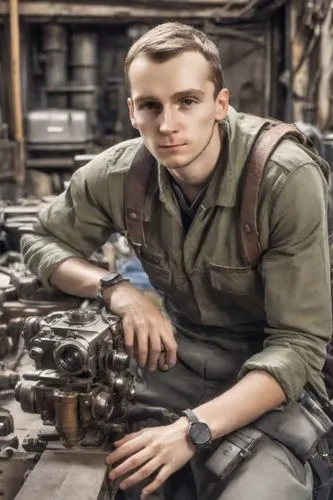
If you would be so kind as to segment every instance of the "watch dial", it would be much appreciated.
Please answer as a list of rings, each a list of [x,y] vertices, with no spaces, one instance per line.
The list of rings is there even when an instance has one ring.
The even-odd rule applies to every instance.
[[[211,441],[211,434],[208,425],[203,422],[193,422],[191,425],[189,432],[190,437],[193,443],[199,446],[202,445],[206,444]]]

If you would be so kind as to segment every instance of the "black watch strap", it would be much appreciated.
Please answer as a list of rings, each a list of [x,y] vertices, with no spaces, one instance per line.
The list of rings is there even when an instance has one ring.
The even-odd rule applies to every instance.
[[[196,422],[200,421],[199,420],[194,411],[190,409],[186,409],[182,411],[182,416],[186,416],[190,423]]]
[[[129,281],[129,279],[125,278],[120,274],[116,274],[109,280],[105,280],[105,278],[100,279],[98,291],[96,295],[96,299],[100,307],[103,307],[108,306],[107,305],[104,299],[103,293],[106,289],[114,286],[122,282]]]

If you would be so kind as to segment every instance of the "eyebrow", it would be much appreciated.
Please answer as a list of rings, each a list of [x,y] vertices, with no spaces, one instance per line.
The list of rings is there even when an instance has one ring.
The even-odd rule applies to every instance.
[[[193,94],[195,94],[203,97],[205,92],[200,89],[199,89],[192,88],[177,92],[172,95],[172,99],[177,99]],[[150,100],[154,100],[156,101],[160,100],[155,96],[149,95],[145,96],[144,94],[143,96],[139,96],[134,99],[134,103],[137,105],[144,101]]]

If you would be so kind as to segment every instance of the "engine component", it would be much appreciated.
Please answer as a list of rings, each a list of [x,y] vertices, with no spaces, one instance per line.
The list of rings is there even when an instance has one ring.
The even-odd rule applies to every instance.
[[[19,374],[13,370],[7,369],[5,365],[1,364],[0,365],[0,391],[3,390],[14,389],[19,379]]]
[[[35,361],[36,371],[23,374],[24,381],[16,386],[15,395],[24,412],[39,413],[44,423],[55,426],[65,446],[70,448],[77,444],[90,432],[103,440],[104,435],[110,432],[113,423],[126,416],[128,401],[134,397],[134,380],[129,368],[129,358],[124,350],[122,340],[123,334],[119,318],[109,313],[100,313],[93,310],[74,309],[70,311],[50,314],[43,319],[39,317],[31,317],[24,320],[23,332],[24,340],[30,356]]]
[[[0,436],[6,436],[14,431],[14,425],[13,418],[10,412],[4,408],[0,407]]]
[[[0,319],[0,358],[2,358],[7,354],[12,354],[16,353],[18,348],[23,319],[32,315],[43,316],[55,311],[72,309],[80,305],[81,299],[63,294],[54,290],[49,290],[45,289],[40,281],[34,275],[30,273],[22,262],[13,260],[8,266],[0,265],[0,305],[2,313]],[[14,256],[15,252],[8,252],[8,255]],[[2,263],[5,263],[4,256],[2,256]]]

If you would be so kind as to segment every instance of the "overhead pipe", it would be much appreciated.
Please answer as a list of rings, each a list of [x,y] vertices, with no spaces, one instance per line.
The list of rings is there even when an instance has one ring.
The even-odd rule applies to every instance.
[[[24,183],[25,177],[24,148],[23,123],[22,101],[21,84],[20,57],[20,37],[19,14],[19,0],[9,0],[10,39],[11,80],[11,86],[12,90],[11,94],[12,98],[12,107],[14,131],[14,138],[17,145],[17,156],[15,164],[14,178],[18,186],[22,187]]]

